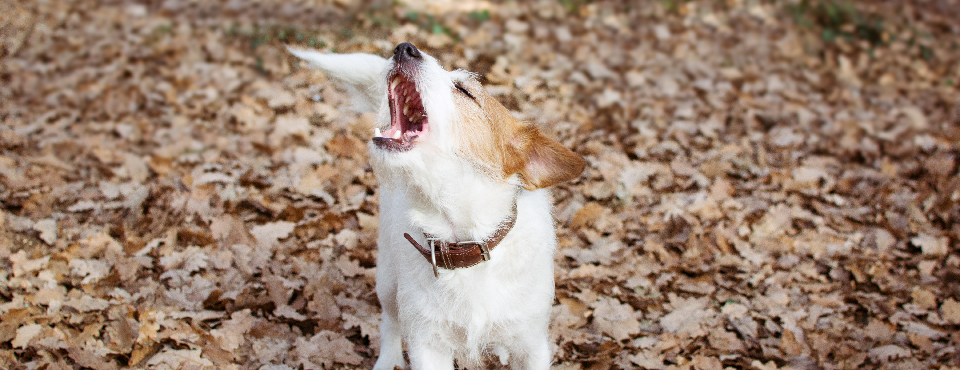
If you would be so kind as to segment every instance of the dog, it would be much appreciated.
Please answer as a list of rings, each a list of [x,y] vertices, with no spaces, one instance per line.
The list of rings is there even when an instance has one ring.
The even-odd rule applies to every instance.
[[[459,366],[482,367],[484,357],[493,354],[514,369],[547,369],[553,360],[547,330],[554,297],[553,253],[557,242],[548,187],[578,177],[586,166],[583,158],[547,137],[536,127],[517,119],[482,87],[475,74],[461,70],[447,71],[433,58],[410,43],[400,43],[388,60],[371,54],[329,54],[287,47],[291,53],[332,78],[346,84],[358,108],[376,110],[376,126],[369,148],[372,167],[380,185],[380,204],[376,290],[382,308],[380,353],[373,369],[388,370],[406,366],[402,346],[405,342],[411,369],[453,369],[455,360]]]

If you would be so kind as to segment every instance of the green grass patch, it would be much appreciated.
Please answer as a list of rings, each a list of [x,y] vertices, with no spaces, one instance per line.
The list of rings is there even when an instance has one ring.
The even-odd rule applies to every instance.
[[[468,14],[469,19],[473,20],[472,21],[480,23],[488,21],[490,19],[490,15],[489,10],[483,10],[481,11],[473,11]]]
[[[414,11],[410,11],[406,15],[407,20],[434,34],[444,34],[456,40],[458,38],[455,33],[432,15]]]
[[[224,35],[229,39],[241,40],[247,42],[250,49],[255,50],[264,45],[279,44],[304,44],[312,48],[323,48],[327,46],[326,42],[317,38],[315,33],[295,27],[285,26],[263,26],[243,27],[234,25],[224,30]]]
[[[558,0],[561,4],[568,12],[573,13],[579,13],[581,7],[592,2],[592,0]]]
[[[805,28],[819,29],[822,40],[829,43],[841,38],[848,41],[859,40],[864,40],[875,46],[889,42],[889,36],[884,27],[884,21],[882,17],[866,14],[860,11],[850,2],[842,0],[803,0],[798,3],[788,5],[787,10],[798,25]]]

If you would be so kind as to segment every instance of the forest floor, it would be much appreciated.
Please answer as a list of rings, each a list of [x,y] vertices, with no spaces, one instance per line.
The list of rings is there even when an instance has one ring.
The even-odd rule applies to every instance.
[[[385,1],[185,1],[0,1],[0,369],[327,369],[371,367],[379,350],[379,308],[374,291],[378,189],[365,151],[372,134],[372,116],[350,112],[345,92],[283,51],[284,43],[336,52],[365,52],[388,56],[395,44],[409,40],[450,68],[473,70],[505,106],[588,159],[583,177],[553,189],[560,242],[555,257],[557,293],[550,333],[557,369],[958,369],[960,365],[960,29],[958,0],[874,2],[711,0],[610,1],[554,0],[503,2],[433,0],[420,7]]]

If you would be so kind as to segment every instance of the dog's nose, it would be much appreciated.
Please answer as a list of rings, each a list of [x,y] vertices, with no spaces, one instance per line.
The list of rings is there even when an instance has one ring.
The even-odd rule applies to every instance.
[[[408,42],[404,42],[396,46],[394,51],[394,55],[398,61],[407,58],[421,59],[421,55],[420,51],[412,44]]]

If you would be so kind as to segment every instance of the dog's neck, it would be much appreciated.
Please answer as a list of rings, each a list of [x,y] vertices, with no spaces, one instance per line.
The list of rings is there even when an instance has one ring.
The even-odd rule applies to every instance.
[[[411,205],[410,217],[424,232],[432,234],[444,240],[452,242],[471,240],[483,240],[496,231],[504,221],[512,216],[517,199],[519,188],[505,184],[495,184],[491,183],[486,185],[470,184],[443,184],[432,194],[412,189],[414,200]]]
[[[511,179],[497,179],[470,165],[447,163],[439,164],[435,157],[432,164],[433,171],[391,171],[391,176],[382,176],[382,172],[377,174],[382,186],[392,188],[406,194],[408,211],[407,216],[412,224],[423,232],[434,235],[446,241],[453,242],[485,239],[494,233],[506,219],[513,215],[515,205],[522,188]]]

